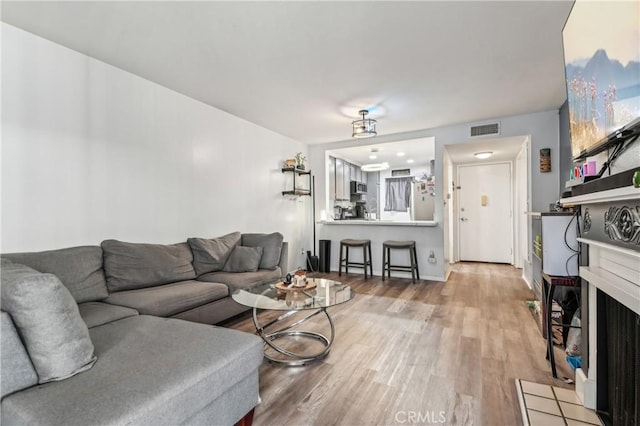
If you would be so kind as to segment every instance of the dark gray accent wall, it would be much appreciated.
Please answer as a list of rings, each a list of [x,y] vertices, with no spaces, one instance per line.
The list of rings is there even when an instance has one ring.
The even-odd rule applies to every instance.
[[[569,114],[568,103],[566,100],[559,110],[559,148],[558,152],[559,158],[559,197],[565,189],[565,183],[570,177],[570,173],[573,167],[571,148],[571,143],[569,123]]]

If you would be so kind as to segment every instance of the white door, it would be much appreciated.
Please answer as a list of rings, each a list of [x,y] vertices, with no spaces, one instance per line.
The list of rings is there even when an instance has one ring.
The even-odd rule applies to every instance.
[[[512,263],[513,233],[512,226],[511,163],[497,163],[495,164],[468,165],[458,166],[458,186],[459,253],[461,261],[477,261],[499,263]]]

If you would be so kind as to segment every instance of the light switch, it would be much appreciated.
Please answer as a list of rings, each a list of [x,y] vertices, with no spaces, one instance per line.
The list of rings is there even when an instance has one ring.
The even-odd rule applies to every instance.
[[[481,206],[487,206],[488,202],[488,199],[486,195],[481,195]]]

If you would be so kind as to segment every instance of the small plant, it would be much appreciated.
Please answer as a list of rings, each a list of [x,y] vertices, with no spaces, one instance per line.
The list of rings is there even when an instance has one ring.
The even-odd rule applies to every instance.
[[[299,169],[304,169],[305,168],[304,163],[306,161],[306,157],[302,152],[298,152],[295,156],[296,163],[296,167]]]

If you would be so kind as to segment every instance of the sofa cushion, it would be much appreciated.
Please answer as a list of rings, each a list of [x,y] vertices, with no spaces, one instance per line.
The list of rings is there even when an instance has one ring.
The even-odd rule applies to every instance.
[[[65,379],[90,368],[95,363],[94,348],[90,338],[88,328],[80,316],[77,304],[70,293],[57,277],[51,274],[44,274],[23,265],[14,263],[6,259],[2,259],[1,298],[2,309],[10,314],[22,338],[39,378],[39,383]]]
[[[254,272],[258,270],[260,263],[263,251],[262,247],[250,247],[236,246],[230,255],[223,269],[224,272],[234,272],[238,273],[247,272]]]
[[[17,253],[3,254],[2,256],[14,262],[28,266],[40,272],[55,274],[67,288],[78,303],[89,301],[97,301],[105,299],[108,295],[104,273],[102,268],[103,260],[102,249],[98,246],[82,246],[48,251],[29,253]]]
[[[129,290],[148,287],[181,281],[194,279],[196,275],[192,264],[193,256],[191,250],[186,242],[170,245],[131,243],[114,240],[104,240],[101,245],[104,253],[104,269],[107,281],[107,285],[110,292]]]
[[[125,306],[135,309],[142,314],[166,317],[194,308],[225,297],[229,295],[228,287],[223,284],[197,281],[184,281],[176,283],[155,287],[112,293],[106,301],[111,304]]]
[[[251,286],[271,281],[275,282],[277,280],[281,278],[281,272],[279,267],[275,270],[269,270],[261,269],[255,272],[233,273],[220,271],[206,274],[198,277],[199,281],[215,282],[227,285],[230,289],[230,293],[239,289],[244,289]]]
[[[193,263],[197,276],[202,274],[223,269],[226,262],[234,247],[240,243],[241,236],[240,232],[235,232],[223,236],[212,239],[190,238],[187,241],[193,253]]]
[[[90,425],[94,424],[145,425],[174,425],[187,423],[190,418],[230,391],[245,378],[256,372],[263,359],[262,340],[252,334],[208,325],[142,315],[127,318],[90,329],[99,361],[91,370],[65,381],[34,387],[6,397],[2,402],[2,424]],[[256,382],[252,392],[238,397],[257,405],[258,391]]]
[[[0,363],[1,372],[0,391],[2,399],[6,395],[38,384],[38,377],[25,348],[21,341],[9,314],[5,312],[1,312],[0,320],[1,324],[0,335],[1,340],[0,345],[1,354]]]
[[[114,305],[100,302],[86,302],[78,305],[80,314],[89,329],[91,328],[111,322],[128,317],[138,315],[138,311],[127,307]]]
[[[280,261],[283,239],[283,235],[278,232],[268,234],[242,234],[241,245],[243,246],[256,247],[263,247],[263,254],[260,263],[259,269],[276,269]]]

